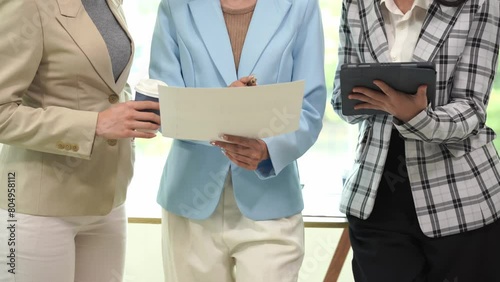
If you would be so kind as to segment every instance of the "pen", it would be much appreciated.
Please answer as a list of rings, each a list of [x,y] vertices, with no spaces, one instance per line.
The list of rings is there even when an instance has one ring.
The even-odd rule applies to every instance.
[[[257,78],[253,75],[252,74],[252,78],[248,81],[246,85],[249,86],[256,86],[257,80]]]

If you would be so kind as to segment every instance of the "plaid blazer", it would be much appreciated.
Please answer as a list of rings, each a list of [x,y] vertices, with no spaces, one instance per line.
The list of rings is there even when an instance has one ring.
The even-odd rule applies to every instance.
[[[339,73],[341,64],[363,62],[390,62],[389,50],[379,0],[344,0],[340,30],[339,65],[336,73],[332,104],[338,115],[347,122],[359,124],[359,135],[354,165],[345,183],[341,204],[341,212],[364,219],[368,218],[373,208],[378,187],[386,161],[406,162],[408,175],[384,176],[394,183],[404,177],[409,178],[419,223],[423,233],[430,237],[440,237],[479,228],[498,219],[500,208],[500,162],[492,141],[497,135],[485,125],[487,105],[497,64],[499,45],[499,17],[500,9],[498,0],[470,0],[459,7],[446,7],[432,2],[425,20],[412,59],[417,62],[434,61],[437,69],[437,91],[433,105],[420,113],[407,123],[399,124],[389,115],[375,115],[343,116],[341,110],[340,80]],[[405,141],[406,159],[386,160],[391,132],[394,125]]]

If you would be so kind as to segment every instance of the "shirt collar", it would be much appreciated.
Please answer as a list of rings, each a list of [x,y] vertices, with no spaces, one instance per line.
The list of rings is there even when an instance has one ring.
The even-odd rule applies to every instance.
[[[433,0],[414,0],[413,7],[418,7],[426,11],[427,11],[432,3]],[[389,11],[393,11],[398,8],[397,7],[397,6],[394,1],[395,0],[381,0],[380,5],[384,4],[387,10],[388,9]]]
[[[432,0],[414,0],[414,5],[423,9],[427,11],[429,8],[432,2]]]

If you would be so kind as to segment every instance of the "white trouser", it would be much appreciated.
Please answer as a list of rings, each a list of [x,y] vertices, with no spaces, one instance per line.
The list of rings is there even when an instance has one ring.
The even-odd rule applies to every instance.
[[[118,282],[122,281],[124,266],[126,239],[126,217],[124,204],[114,209],[106,216],[50,217],[15,214],[15,228],[7,229],[12,222],[8,222],[10,216],[6,210],[0,209],[0,282]],[[9,257],[15,256],[15,260]]]
[[[207,220],[191,220],[163,210],[162,222],[163,254],[164,269],[166,282],[294,282],[298,280],[298,273],[304,256],[304,228],[301,214],[282,219],[262,221],[253,221],[243,216],[237,206],[234,197],[230,174],[229,173],[224,187],[224,191],[215,212]]]

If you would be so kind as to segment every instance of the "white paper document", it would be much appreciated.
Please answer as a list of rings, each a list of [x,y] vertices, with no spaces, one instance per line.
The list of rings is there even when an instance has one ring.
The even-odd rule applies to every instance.
[[[296,81],[296,82],[247,87],[201,88],[183,88],[164,86],[159,86],[159,94],[162,132],[163,136],[179,139],[199,140],[206,141],[219,139],[220,134],[228,134],[252,138],[263,138],[278,135],[295,131],[299,128],[299,124],[305,85],[304,81]]]

